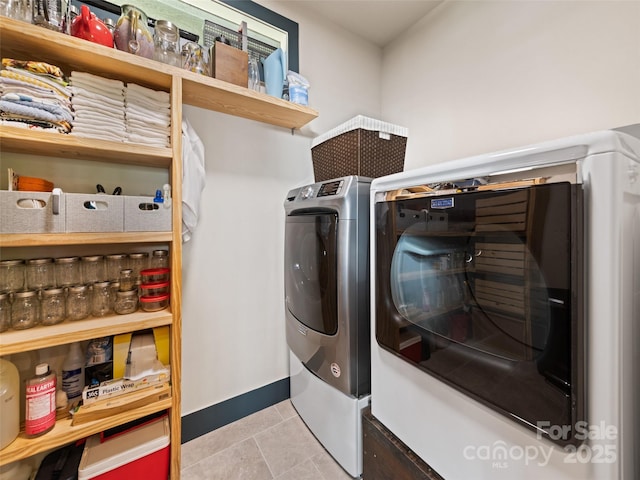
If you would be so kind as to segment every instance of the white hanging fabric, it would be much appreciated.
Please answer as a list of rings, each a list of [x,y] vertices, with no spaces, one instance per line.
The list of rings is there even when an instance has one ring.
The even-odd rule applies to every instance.
[[[201,194],[205,186],[205,155],[204,146],[201,140],[186,118],[183,118],[182,125],[182,150],[183,172],[182,199],[182,236],[183,242],[189,241],[197,225],[199,213]]]

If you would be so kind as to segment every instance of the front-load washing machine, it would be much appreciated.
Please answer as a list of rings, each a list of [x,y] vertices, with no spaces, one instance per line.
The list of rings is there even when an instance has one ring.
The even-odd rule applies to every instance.
[[[361,476],[362,469],[361,410],[369,404],[370,392],[369,239],[369,201],[370,179],[354,176],[350,176],[296,188],[290,191],[285,201],[285,288],[286,336],[290,351],[290,383],[292,404],[315,436],[343,468],[353,477]]]

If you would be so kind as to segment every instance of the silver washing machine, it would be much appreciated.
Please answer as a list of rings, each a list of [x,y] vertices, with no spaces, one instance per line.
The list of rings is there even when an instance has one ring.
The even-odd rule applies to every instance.
[[[360,477],[362,469],[361,410],[368,405],[370,396],[369,231],[369,194],[371,178],[349,176],[297,188],[289,192],[284,204],[286,215],[285,240],[285,288],[286,336],[290,351],[291,379],[291,401],[303,420],[323,445],[351,476]]]

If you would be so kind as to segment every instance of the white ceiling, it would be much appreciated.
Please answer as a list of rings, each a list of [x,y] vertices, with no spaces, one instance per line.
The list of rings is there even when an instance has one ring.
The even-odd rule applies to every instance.
[[[308,0],[298,2],[297,5],[301,6],[322,16],[346,29],[379,46],[383,47],[401,34],[444,0]]]

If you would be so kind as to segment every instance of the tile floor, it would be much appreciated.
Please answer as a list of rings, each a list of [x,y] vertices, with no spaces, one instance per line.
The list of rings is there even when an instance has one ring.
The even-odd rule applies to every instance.
[[[279,403],[188,442],[182,445],[182,455],[181,476],[182,480],[346,480],[352,479],[335,461],[316,439],[300,418],[289,400]]]

